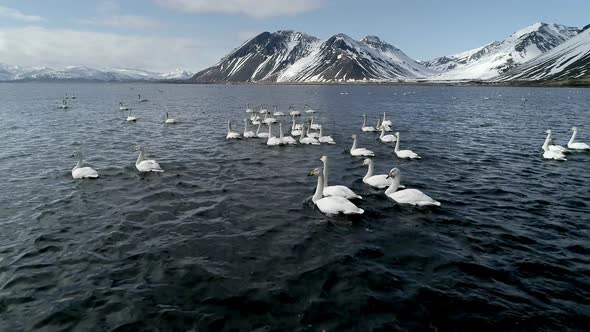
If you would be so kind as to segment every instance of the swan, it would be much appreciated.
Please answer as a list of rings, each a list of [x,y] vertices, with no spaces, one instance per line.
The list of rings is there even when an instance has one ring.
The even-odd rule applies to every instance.
[[[64,99],[69,99],[68,94],[66,91]]]
[[[299,143],[303,144],[320,145],[320,143],[317,139],[310,137],[305,137],[305,125],[303,129],[302,129],[299,141]]]
[[[290,111],[289,115],[294,116],[301,116],[301,112],[299,111],[294,110],[294,108],[295,107],[291,106],[289,108]]]
[[[417,206],[440,206],[441,203],[433,199],[419,190],[415,189],[405,189],[397,191],[398,188],[400,188],[400,182],[401,178],[399,169],[393,168],[388,175],[389,178],[393,179],[393,181],[385,192],[385,195],[397,203],[402,204],[407,204]]]
[[[263,122],[268,125],[270,125],[272,123],[277,123],[276,118],[268,117],[268,113],[265,113],[265,118],[264,116]]]
[[[62,101],[62,105],[57,106],[62,109],[68,109],[67,101],[64,98]]]
[[[322,125],[314,123],[314,119],[313,115],[310,119],[310,128],[314,130],[319,130],[321,126]]]
[[[138,102],[141,102],[139,103],[143,102],[147,102],[149,100],[145,99],[142,99],[140,94],[138,94]]]
[[[72,95],[71,99],[76,99],[76,97],[74,93],[72,93]]]
[[[275,146],[282,145],[282,142],[280,138],[273,136],[272,131],[272,125],[270,122],[268,125],[268,136],[267,143],[265,143],[269,146]]]
[[[363,198],[352,191],[352,190],[347,187],[342,185],[338,185],[328,186],[328,157],[323,155],[320,159],[323,163],[323,175],[324,181],[323,196],[338,196],[343,197],[347,199],[361,199]]]
[[[128,116],[126,119],[127,122],[134,122],[138,119],[136,117],[131,115],[131,109],[129,109]]]
[[[307,137],[316,138],[316,139],[320,137],[320,134],[317,132],[310,132],[311,120],[310,123],[308,127],[307,128],[306,135]]]
[[[382,125],[387,126],[391,126],[392,124],[393,123],[389,120],[386,120],[386,112],[383,112],[383,117],[381,123]]]
[[[371,126],[367,126],[366,124],[367,116],[366,114],[363,114],[363,123],[361,128],[363,132],[373,132],[377,130],[375,128]]]
[[[258,126],[256,133],[256,137],[261,138],[268,138],[269,136],[270,135],[266,132],[260,132],[261,127],[261,123],[259,123]]]
[[[264,104],[262,104],[260,105],[261,111],[260,109],[259,114],[268,114],[269,112],[265,107],[264,109]]]
[[[573,132],[573,133],[567,145],[569,149],[576,150],[590,150],[590,146],[588,144],[580,142],[575,142],[576,137],[578,132],[578,128],[577,127],[573,127],[569,130]]]
[[[279,134],[280,132],[279,138],[282,144],[285,145],[293,145],[297,144],[297,140],[290,136],[284,136],[282,128],[282,123],[279,123]]]
[[[165,172],[161,168],[157,161],[153,160],[148,160],[144,159],[145,155],[144,148],[140,146],[136,146],[133,151],[139,151],[139,155],[136,161],[136,168],[141,172]]]
[[[231,130],[231,122],[232,121],[228,120],[227,125],[228,132],[226,136],[226,139],[239,139],[241,138],[239,133],[235,132]]]
[[[260,125],[262,123],[261,120],[260,116],[256,115],[252,115],[250,118],[251,123],[254,125]]]
[[[319,136],[318,140],[320,143],[335,144],[336,144],[332,137],[330,136],[324,136],[323,133],[323,128],[324,127],[320,126]]]
[[[560,145],[550,144],[548,147],[550,151],[555,151],[563,153],[568,153],[569,151],[569,150]],[[547,133],[549,137],[550,143],[553,143],[553,139],[552,132],[550,129],[547,129],[546,133]]]
[[[301,124],[297,124],[295,121],[295,115],[292,115],[292,120],[291,135],[296,137],[300,136],[302,131],[301,128],[302,128]]]
[[[246,103],[246,113],[253,113],[254,111],[250,106],[249,102],[247,105]]]
[[[324,180],[322,172],[318,167],[309,173],[308,176],[318,176],[318,181],[315,193],[312,197],[314,204],[319,208],[321,212],[329,216],[332,215],[336,215],[342,213],[346,215],[353,214],[363,214],[364,210],[359,208],[344,197],[336,196],[323,197],[324,184]]]
[[[363,163],[363,166],[368,166],[368,170],[366,174],[363,178],[363,182],[369,185],[378,189],[382,189],[389,186],[393,181],[393,179],[389,178],[387,174],[373,175],[374,169],[374,163],[372,159],[366,158]]]
[[[359,157],[366,156],[374,156],[374,152],[365,148],[357,148],[357,134],[352,134],[353,144],[350,150],[350,154],[353,156],[361,156]]]
[[[285,113],[281,111],[277,111],[277,106],[273,106],[274,112],[273,111],[273,116],[285,116]]]
[[[379,138],[382,142],[387,143],[392,143],[397,141],[397,137],[396,136],[391,134],[385,135],[385,126],[382,126],[381,131],[380,137]]]
[[[305,106],[305,112],[309,114],[317,113],[316,112],[316,111],[312,109],[310,109],[308,104],[303,105]]]
[[[565,161],[567,160],[565,156],[562,152],[555,150],[550,150],[549,148],[549,144],[551,140],[551,135],[549,130],[546,131],[547,135],[547,136],[542,147],[543,151],[544,151],[543,155],[544,159],[557,160],[561,161]]]
[[[176,124],[176,120],[174,118],[170,118],[168,112],[166,112],[166,117],[165,124]]]
[[[72,170],[72,176],[74,179],[93,178],[98,178],[98,172],[94,169],[91,167],[85,166],[87,167],[82,167],[84,163],[83,156],[81,152],[76,151],[69,157],[77,157],[78,159],[77,163],[73,169]]]
[[[411,150],[400,150],[399,148],[400,136],[399,132],[396,132],[395,135],[397,137],[396,144],[394,150],[396,154],[399,158],[406,159],[421,159],[421,157],[417,154]]]
[[[247,138],[253,138],[257,136],[253,131],[248,131],[248,120],[246,119],[244,119],[244,131],[242,135],[242,137]]]
[[[119,110],[126,111],[130,110],[130,108],[126,106],[124,106],[122,102],[119,102]]]

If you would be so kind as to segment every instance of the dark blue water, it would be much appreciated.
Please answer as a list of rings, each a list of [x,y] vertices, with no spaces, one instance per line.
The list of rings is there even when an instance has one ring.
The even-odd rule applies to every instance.
[[[0,84],[0,331],[43,330],[96,331],[315,330],[584,330],[590,326],[590,200],[589,153],[575,153],[565,162],[543,161],[540,148],[547,128],[553,129],[556,143],[567,144],[569,127],[580,126],[580,141],[590,142],[590,90],[525,88],[381,86],[222,86],[127,84]],[[333,146],[268,147],[258,140],[225,141],[225,120],[232,119],[240,132],[246,102],[286,106],[311,104],[324,128],[338,143]],[[348,155],[352,133],[359,133],[361,146],[374,150],[377,174],[398,166],[405,186],[420,189],[443,204],[440,208],[418,209],[396,206],[380,192],[364,186],[362,161]],[[309,201],[317,179],[306,175],[324,154],[331,158],[331,184],[346,184],[365,198],[359,204],[367,213],[356,218],[325,217]],[[378,142],[376,134],[360,133],[361,113],[367,113],[372,121],[385,110],[402,135],[402,147],[420,153],[422,161],[396,160],[392,148]],[[66,157],[76,150],[84,151],[87,162],[99,170],[100,178],[94,181],[72,180],[70,172],[76,161]],[[158,160],[166,173],[141,175],[135,170],[134,144],[144,145],[148,156]],[[120,99],[136,108],[137,123],[125,123],[126,113],[117,109]],[[66,112],[56,107],[66,90],[79,96]],[[162,124],[165,110],[180,121],[175,127]],[[134,102],[138,93],[151,101],[140,105]]]

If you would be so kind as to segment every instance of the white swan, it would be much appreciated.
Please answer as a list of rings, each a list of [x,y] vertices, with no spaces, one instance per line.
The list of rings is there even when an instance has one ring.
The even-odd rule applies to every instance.
[[[255,114],[250,117],[251,124],[252,123],[254,125],[258,125],[262,123],[261,120],[260,116]]]
[[[406,159],[421,159],[421,157],[417,154],[411,150],[400,150],[399,148],[400,136],[399,132],[396,132],[395,135],[397,137],[396,144],[394,150],[394,151],[399,158]]]
[[[169,117],[169,113],[167,111],[166,113],[166,117],[165,124],[175,124],[177,123],[175,119]]]
[[[267,142],[266,144],[270,146],[275,146],[282,145],[282,142],[280,138],[273,136],[272,131],[272,125],[270,122],[268,125],[268,137]]]
[[[401,178],[399,169],[393,168],[389,173],[389,177],[393,179],[393,181],[389,187],[385,192],[385,195],[394,201],[400,204],[407,204],[417,206],[440,206],[441,203],[433,199],[419,190],[415,189],[405,189],[397,191],[400,186],[399,186]]]
[[[310,119],[310,128],[314,130],[319,130],[321,126],[322,125],[314,123],[314,119],[313,115]]]
[[[308,127],[307,126],[306,136],[309,137],[314,138],[316,139],[320,137],[320,134],[317,132],[310,132],[311,124],[311,120],[310,123]]]
[[[136,161],[136,168],[141,172],[165,172],[161,168],[158,162],[154,160],[148,160],[144,159],[145,155],[144,148],[140,146],[136,146],[133,151],[139,151],[139,155]]]
[[[119,102],[119,110],[126,111],[130,110],[130,108],[126,106],[124,106],[122,102]]]
[[[374,152],[365,148],[357,148],[357,134],[352,134],[353,144],[350,150],[350,154],[353,156],[361,156],[359,157],[368,156],[374,156]]]
[[[338,196],[343,197],[347,199],[361,199],[363,198],[352,191],[352,190],[345,186],[341,185],[337,185],[329,186],[328,183],[328,156],[323,156],[319,159],[323,162],[323,177],[324,181],[323,196]]]
[[[381,131],[380,137],[379,138],[382,142],[387,143],[392,143],[397,141],[397,137],[396,136],[391,134],[385,135],[385,127],[387,126],[382,126]]]
[[[268,114],[269,112],[265,107],[264,109],[264,104],[262,104],[261,103],[260,108],[259,114]]]
[[[361,129],[364,132],[373,132],[377,130],[375,128],[371,126],[367,126],[366,124],[367,120],[367,115],[365,114],[363,114],[363,123]]]
[[[140,94],[138,94],[138,102],[141,102],[139,103],[143,102],[147,102],[149,100],[145,99],[142,99]]]
[[[374,163],[372,159],[368,158],[363,161],[363,166],[369,166],[366,175],[362,178],[363,182],[375,188],[382,189],[389,186],[393,181],[393,179],[389,178],[387,174],[373,175],[374,169]]]
[[[72,170],[72,176],[74,179],[93,178],[98,178],[98,172],[94,169],[91,167],[85,166],[87,167],[83,167],[84,162],[82,153],[77,151],[70,156],[73,157],[77,157],[78,159],[77,163],[73,169]]]
[[[265,118],[264,116],[263,123],[264,123],[268,125],[272,124],[270,123],[275,123],[277,122],[276,118],[270,117],[268,117],[268,113],[265,113]]]
[[[267,138],[269,137],[269,133],[265,132],[260,132],[261,127],[261,123],[259,123],[258,126],[256,133],[256,137],[261,138]]]
[[[291,132],[291,136],[293,136],[297,137],[301,135],[302,130],[302,125],[295,122],[295,115],[292,115],[292,121]]]
[[[279,139],[283,145],[293,145],[297,144],[297,140],[290,136],[284,136],[282,128],[282,123],[279,123]]]
[[[236,132],[231,130],[231,122],[229,119],[227,123],[227,127],[228,133],[227,131],[226,139],[239,139],[241,138],[239,133]]]
[[[334,140],[331,136],[324,136],[323,133],[323,128],[324,127],[320,126],[319,136],[318,140],[320,143],[335,144],[336,144]]]
[[[359,208],[354,204],[345,198],[344,197],[336,196],[323,197],[324,181],[323,175],[321,169],[317,168],[309,172],[308,176],[318,176],[318,181],[315,193],[312,197],[314,204],[319,208],[321,212],[327,215],[336,215],[342,213],[347,215],[350,214],[363,214],[364,210]]]
[[[289,115],[294,116],[301,116],[301,112],[299,111],[294,110],[294,108],[295,107],[291,106],[289,108],[290,111]]]
[[[316,112],[316,111],[312,109],[310,109],[308,104],[303,105],[305,106],[305,112],[309,114],[317,113]]]
[[[58,106],[61,109],[67,109],[70,107],[67,104],[67,102],[64,98],[62,101],[62,104]]]
[[[273,106],[273,111],[274,109],[273,116],[285,116],[285,113],[281,111],[279,111],[277,110],[277,106]]]
[[[64,99],[69,99],[68,94],[66,91]]]
[[[563,153],[569,153],[570,151],[566,148],[562,146],[553,144],[553,141],[552,130],[548,129],[547,128],[546,132],[548,135],[550,143],[548,147],[549,150],[551,151],[555,151]]]
[[[572,131],[572,135],[567,145],[569,149],[576,150],[590,150],[590,145],[580,142],[575,142],[576,137],[578,132],[578,128],[577,127],[573,127],[569,130]]]
[[[246,113],[253,113],[254,111],[250,106],[249,102],[247,105],[246,103]]]
[[[383,117],[381,123],[384,126],[391,126],[392,124],[393,123],[389,120],[386,120],[386,112],[383,112]]]
[[[72,93],[72,95],[71,99],[76,99],[75,93]]]
[[[131,115],[131,109],[129,109],[128,116],[126,119],[127,122],[134,122],[138,119],[136,117]]]
[[[320,143],[317,139],[310,137],[305,137],[305,126],[304,126],[301,132],[299,143],[303,144],[314,145],[320,145]]]
[[[257,136],[253,131],[249,131],[248,128],[248,120],[246,119],[244,119],[244,133],[243,131],[242,137],[247,138],[253,138]]]
[[[544,159],[563,161],[567,160],[565,156],[562,152],[554,150],[550,150],[549,148],[549,144],[551,140],[551,135],[549,130],[545,132],[547,132],[547,136],[542,147],[543,151],[544,151],[543,156]]]

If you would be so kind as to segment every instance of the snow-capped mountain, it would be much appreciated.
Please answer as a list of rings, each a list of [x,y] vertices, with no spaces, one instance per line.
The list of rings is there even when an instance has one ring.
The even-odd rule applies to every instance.
[[[382,41],[377,36],[369,36],[357,41],[344,34],[338,34],[323,42],[314,37],[299,32],[289,31],[278,31],[274,33],[265,32],[253,38],[223,58],[219,63],[196,74],[191,80],[197,82],[339,82],[404,80],[421,78],[434,74],[434,70],[426,68],[393,46]]]
[[[78,66],[71,66],[61,69],[57,69],[46,67],[38,67],[32,68],[2,64],[0,64],[0,81],[100,81],[111,82],[134,81],[148,81],[171,80],[185,80],[193,75],[189,72],[178,69],[172,72],[166,73],[160,73],[148,71],[131,69],[100,69]]]
[[[422,63],[429,68],[443,72],[430,78],[432,80],[484,80],[496,77],[508,71],[541,55],[563,43],[578,34],[578,28],[555,24],[536,23],[514,33],[504,41],[495,41],[484,46],[458,54],[433,59]]]
[[[583,78],[590,78],[590,24],[576,36],[542,55],[506,74],[501,76],[498,80],[559,80]]]

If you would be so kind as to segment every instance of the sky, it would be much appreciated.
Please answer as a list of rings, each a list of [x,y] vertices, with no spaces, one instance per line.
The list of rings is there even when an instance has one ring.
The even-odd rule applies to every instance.
[[[61,68],[72,65],[99,68],[122,68],[169,71],[179,68],[195,72],[214,64],[223,56],[248,39],[264,31],[297,30],[324,39],[338,33],[345,33],[357,40],[369,34],[375,35],[399,48],[412,58],[422,60],[453,54],[484,45],[492,41],[505,39],[513,32],[537,22],[557,23],[581,28],[590,23],[590,0],[584,0],[373,0],[79,0],[0,0],[0,64]]]

